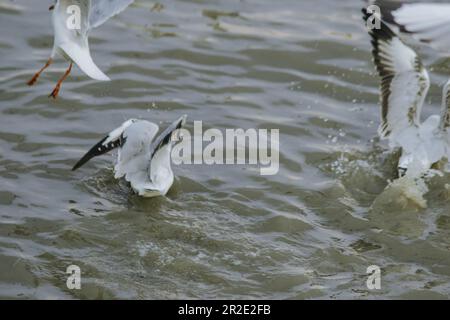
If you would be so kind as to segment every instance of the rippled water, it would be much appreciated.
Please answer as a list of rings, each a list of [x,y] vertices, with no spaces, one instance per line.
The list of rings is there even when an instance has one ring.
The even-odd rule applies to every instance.
[[[77,69],[64,85],[59,100],[46,98],[67,65],[63,60],[48,70],[33,88],[24,84],[48,57],[53,40],[47,1],[0,1],[0,171],[0,298],[282,298],[448,298],[450,291],[450,199],[449,175],[427,179],[428,193],[422,197],[413,186],[395,184],[385,190],[395,173],[396,156],[377,140],[378,110],[378,82],[371,61],[369,40],[360,18],[361,1],[308,0],[219,0],[214,2],[197,0],[140,1],[92,33],[91,44],[94,60],[114,81],[107,83],[91,81]],[[69,169],[92,144],[128,117],[143,118],[166,125],[185,112],[190,117],[186,127],[192,130],[194,120],[202,120],[206,128],[280,128],[280,170],[277,176],[260,176],[256,167],[189,165],[174,166],[177,179],[167,197],[145,200],[134,195],[126,183],[113,180],[112,170],[113,155],[100,157],[74,173]],[[426,113],[438,112],[443,81],[448,77],[450,64],[434,52],[420,48],[431,71],[432,85]],[[69,290],[66,286],[66,267],[74,263],[82,268],[82,290]],[[366,268],[373,264],[382,267],[382,290],[368,290]]]

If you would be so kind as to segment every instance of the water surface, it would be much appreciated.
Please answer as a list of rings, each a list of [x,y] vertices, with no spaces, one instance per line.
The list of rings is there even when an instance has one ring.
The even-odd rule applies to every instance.
[[[137,1],[132,7],[92,33],[91,48],[95,62],[113,79],[109,84],[90,80],[77,69],[64,84],[60,99],[53,101],[47,97],[68,64],[61,60],[44,73],[37,85],[30,88],[24,84],[47,59],[53,44],[48,1],[0,0],[0,148],[0,298],[114,298],[138,299],[215,298],[324,299],[448,298],[450,291],[450,236],[449,174],[428,180],[429,191],[422,199],[406,189],[386,188],[395,174],[396,155],[377,139],[378,113],[378,80],[371,61],[370,43],[360,17],[361,0],[337,1],[202,0]],[[82,154],[109,131],[130,117],[144,118],[165,126],[182,114],[188,114],[187,129],[192,129],[194,120],[203,121],[205,128],[276,128],[280,130],[280,172],[274,176],[260,176],[258,168],[246,166],[175,165],[176,182],[166,198],[144,199],[134,196],[127,183],[114,181],[112,171],[113,154],[98,158],[74,173],[69,170]],[[431,71],[432,86],[425,113],[439,112],[442,85],[448,76],[450,65],[434,51],[418,47]],[[371,291],[366,286],[366,267],[377,264],[382,270],[382,289]],[[66,268],[73,263],[82,269],[82,290],[68,290]]]

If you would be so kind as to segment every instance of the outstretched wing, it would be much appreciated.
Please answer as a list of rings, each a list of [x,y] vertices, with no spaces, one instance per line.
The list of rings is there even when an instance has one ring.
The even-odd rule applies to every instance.
[[[439,50],[449,52],[450,50],[450,4],[446,3],[408,3],[389,0],[377,0],[373,3],[380,7],[383,19],[390,23],[393,23],[401,27],[401,30],[411,33],[418,40],[429,43],[433,47]]]
[[[175,131],[183,127],[186,121],[187,116],[185,114],[173,123],[160,134],[158,136],[153,142],[151,145],[150,150],[151,158],[152,158],[163,148],[173,141],[172,137]]]
[[[90,27],[91,29],[99,26],[105,22],[110,18],[126,9],[130,4],[134,2],[134,0],[91,0],[91,7],[89,19]]]
[[[74,166],[72,169],[73,172],[82,166],[94,157],[102,155],[114,149],[123,145],[126,139],[123,134],[126,129],[133,123],[137,120],[131,119],[125,122],[118,128],[112,131],[87,152]]]
[[[152,188],[146,187],[146,192],[150,192],[152,190],[162,190],[167,179],[171,179],[172,172],[170,168],[170,159],[172,147],[172,142],[178,141],[174,136],[179,129],[183,127],[186,121],[186,114],[174,122],[159,135],[153,142],[150,147],[150,153],[151,157],[149,177],[150,179]]]
[[[383,21],[381,21],[381,27],[369,30],[372,40],[374,62],[379,75],[381,78],[381,94],[382,122],[379,129],[379,133],[382,138],[386,138],[397,134],[410,127],[419,125],[422,106],[430,85],[428,74],[421,61],[415,52],[401,41]],[[365,21],[370,17],[367,11],[363,10]]]

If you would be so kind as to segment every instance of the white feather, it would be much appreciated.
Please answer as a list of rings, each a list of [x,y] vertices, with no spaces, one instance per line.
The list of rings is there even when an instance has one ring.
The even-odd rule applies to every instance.
[[[444,88],[444,96],[441,116],[433,115],[421,124],[420,117],[423,104],[430,85],[429,76],[420,59],[414,51],[400,40],[383,21],[380,29],[373,29],[369,31],[373,39],[373,53],[378,72],[382,79],[382,89],[381,96],[383,115],[379,133],[382,138],[389,138],[389,144],[391,148],[401,147],[401,155],[398,165],[399,169],[407,170],[407,175],[414,177],[421,176],[435,164],[444,158],[448,157],[449,147],[449,140],[447,129],[450,125],[450,117],[447,116],[450,105],[450,99],[449,95],[450,81]]]
[[[405,130],[412,131],[408,128],[418,126],[420,122],[420,116],[423,104],[430,85],[429,77],[427,70],[423,67],[417,54],[397,37],[395,37],[390,29],[384,24],[382,30],[374,30],[372,34],[375,40],[375,49],[374,53],[378,71],[382,77],[382,106],[385,116],[380,127],[380,135],[383,137],[389,137],[391,142],[395,142],[396,138],[401,135]]]
[[[89,19],[90,28],[95,28],[99,26],[105,22],[110,18],[118,14],[127,8],[131,4],[135,1],[133,0],[92,0],[91,10],[90,14]]]
[[[180,119],[186,119],[182,117],[170,127],[164,131],[157,137],[156,135],[159,129],[156,124],[143,120],[130,120],[126,122],[120,127],[111,132],[103,144],[106,144],[122,136],[124,140],[123,146],[119,148],[117,163],[114,168],[115,172],[115,178],[124,178],[128,181],[135,192],[144,197],[153,197],[159,195],[165,195],[173,184],[174,176],[171,166],[171,157],[172,142],[171,140],[157,149],[152,156],[153,146],[153,142],[163,137],[167,134],[172,134],[175,129],[174,124],[180,123]]]
[[[54,45],[51,57],[53,57],[58,53],[70,62],[74,62],[86,75],[95,80],[104,81],[108,81],[111,79],[103,73],[94,62],[91,56],[90,51],[88,37],[91,29],[100,25],[116,14],[120,12],[133,2],[132,0],[58,0],[54,8],[52,15],[52,20],[54,31]],[[68,22],[72,14],[68,9],[73,5],[77,5],[80,9],[80,29],[73,29],[68,27]]]
[[[406,3],[392,13],[396,23],[403,26],[408,31],[412,33],[414,37],[422,41],[430,42],[431,45],[437,49],[443,51],[450,51],[450,4],[438,3]]]

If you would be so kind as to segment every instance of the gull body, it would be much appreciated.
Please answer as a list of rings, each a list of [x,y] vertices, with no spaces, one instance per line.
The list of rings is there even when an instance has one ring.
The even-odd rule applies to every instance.
[[[54,32],[54,42],[51,56],[52,60],[58,54],[71,63],[75,63],[84,73],[94,80],[105,81],[110,81],[109,77],[102,72],[93,61],[90,53],[88,35],[90,29],[89,18],[91,11],[91,1],[58,0],[55,5],[52,14],[52,21]],[[67,11],[70,5],[75,5],[80,6],[80,29],[70,29],[68,26],[68,16]]]
[[[406,130],[396,137],[390,140],[390,146],[394,148],[398,147],[402,149],[401,156],[399,160],[398,167],[399,176],[404,176],[407,172],[413,176],[417,176],[421,175],[448,156],[448,137],[447,133],[442,131],[440,127],[441,117],[437,115],[432,115],[417,127],[411,127],[410,130]]]
[[[119,127],[112,131],[85,154],[71,170],[75,170],[82,166],[92,158],[106,153],[118,147],[118,154],[116,163],[114,167],[114,176],[116,179],[123,178],[130,183],[133,190],[139,195],[145,197],[152,197],[165,195],[173,184],[174,176],[171,166],[171,155],[172,145],[179,140],[179,129],[183,127],[186,120],[186,115],[178,119],[162,132],[158,135],[159,127],[154,123],[144,120],[131,119],[126,121]]]
[[[382,121],[378,132],[381,139],[388,139],[390,148],[401,148],[401,154],[398,165],[398,173],[400,177],[406,174],[415,177],[421,176],[441,161],[449,158],[450,144],[449,146],[450,136],[448,131],[450,127],[450,81],[444,86],[441,113],[440,115],[433,115],[424,121],[420,119],[423,105],[430,86],[430,80],[426,69],[417,53],[409,47],[387,26],[385,22],[381,20],[381,28],[375,28],[368,31],[372,39],[372,52],[377,71],[381,79],[381,97]],[[369,18],[369,14],[363,9],[365,21]]]
[[[49,8],[52,10],[52,22],[54,33],[54,42],[52,51],[50,57],[43,68],[37,72],[34,76],[27,84],[31,85],[35,84],[40,75],[53,61],[58,54],[70,63],[69,67],[63,76],[58,82],[50,96],[54,98],[58,96],[62,82],[68,77],[72,69],[74,62],[86,75],[95,80],[102,81],[108,81],[111,79],[103,73],[94,62],[90,54],[89,41],[89,32],[94,28],[104,23],[111,17],[117,14],[123,10],[135,0],[56,0],[54,5]],[[76,22],[76,25],[70,22]]]

